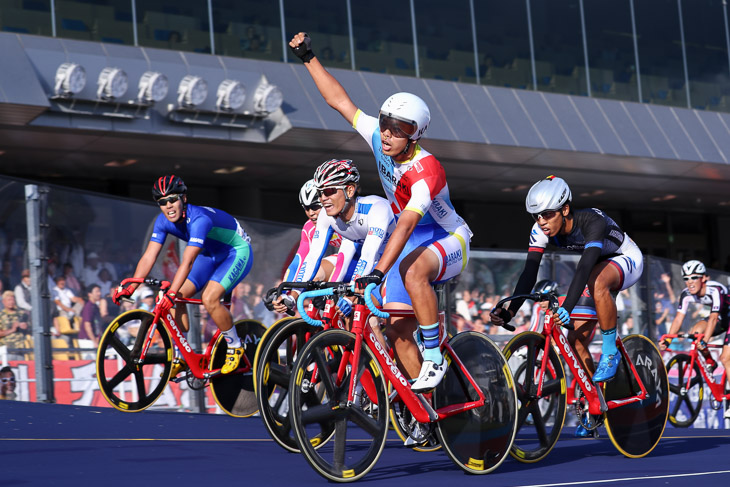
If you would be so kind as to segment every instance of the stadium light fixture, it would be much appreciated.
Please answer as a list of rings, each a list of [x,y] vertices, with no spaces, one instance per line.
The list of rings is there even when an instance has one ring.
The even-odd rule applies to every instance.
[[[231,111],[238,110],[243,105],[246,96],[245,89],[242,83],[236,80],[227,79],[220,83],[217,92],[217,98],[216,105],[220,111],[220,109]]]
[[[255,112],[258,114],[266,114],[271,113],[279,109],[283,101],[283,95],[280,89],[274,85],[266,83],[261,83],[257,88],[255,93],[253,102]]]
[[[167,96],[169,89],[169,83],[167,78],[163,73],[152,71],[147,71],[140,78],[138,86],[138,94],[137,98],[139,102],[155,103],[161,101]]]
[[[181,81],[178,88],[178,104],[181,106],[190,107],[194,107],[204,102],[208,94],[207,82],[200,77],[192,75],[186,75]]]
[[[105,100],[113,100],[121,97],[127,92],[128,86],[128,76],[122,69],[114,67],[105,67],[100,74],[97,83],[98,87],[97,92],[97,98]]]
[[[77,94],[84,89],[86,82],[86,74],[84,69],[81,65],[74,63],[62,63],[57,70],[55,80],[55,92],[57,96],[65,97],[69,97]]]

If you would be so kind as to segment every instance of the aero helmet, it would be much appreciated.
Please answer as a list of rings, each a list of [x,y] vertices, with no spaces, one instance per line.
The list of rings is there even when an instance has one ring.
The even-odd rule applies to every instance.
[[[572,199],[572,195],[569,187],[563,179],[551,175],[544,179],[539,181],[533,185],[529,191],[525,201],[527,212],[531,214],[538,214],[547,210],[557,210],[561,208],[566,204],[570,203]]]
[[[153,199],[156,200],[171,194],[186,194],[187,188],[184,182],[179,176],[171,175],[167,175],[159,178],[154,184],[152,190]]]
[[[380,114],[386,116],[391,117],[404,122],[415,125],[416,129],[414,133],[408,138],[411,140],[418,140],[426,131],[430,122],[430,110],[424,101],[419,97],[413,94],[404,92],[400,92],[392,95],[383,103],[380,110]]]
[[[312,205],[320,205],[319,199],[316,186],[315,187],[314,179],[309,179],[301,188],[299,194],[299,200],[301,205],[305,208]]]
[[[698,274],[703,275],[706,273],[706,268],[704,264],[700,261],[696,260],[691,260],[686,262],[682,266],[682,277]]]
[[[323,163],[316,169],[313,180],[318,191],[326,187],[339,186],[344,186],[350,184],[358,184],[360,177],[358,170],[351,160],[342,160],[332,159]]]
[[[556,281],[549,280],[545,279],[547,280],[542,280],[537,283],[534,288],[533,293],[547,293],[551,291],[555,291],[557,292],[559,285]]]

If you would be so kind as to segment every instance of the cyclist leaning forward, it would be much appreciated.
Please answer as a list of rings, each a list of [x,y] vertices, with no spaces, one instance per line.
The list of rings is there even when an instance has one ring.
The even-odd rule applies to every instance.
[[[581,256],[563,304],[554,315],[557,324],[562,325],[570,323],[570,316],[584,291],[586,284],[595,302],[595,308],[603,339],[601,358],[592,379],[596,382],[607,381],[614,377],[620,360],[616,345],[617,321],[617,310],[613,294],[628,288],[638,281],[643,269],[643,256],[636,244],[622,231],[614,221],[600,210],[594,208],[574,210],[572,206],[572,195],[567,183],[561,178],[551,176],[532,185],[526,199],[526,208],[536,221],[531,230],[529,247],[525,267],[517,283],[514,294],[528,294],[535,283],[540,263],[546,247],[549,243],[559,248],[582,252]],[[596,321],[588,320],[569,334],[569,339],[576,349],[587,368],[592,366],[588,345]],[[513,300],[508,309],[497,308],[491,315],[492,323],[499,326],[511,320],[524,300]]]
[[[338,234],[342,237],[334,268],[329,279],[336,282],[353,280],[370,273],[382,253],[384,247],[395,227],[395,220],[388,201],[378,196],[359,196],[359,172],[352,161],[332,159],[321,164],[316,170],[314,180],[324,212],[320,211],[309,249],[300,266],[299,271],[294,277],[294,282],[303,282],[311,280],[317,274],[325,252],[333,234]],[[293,291],[288,295],[284,295],[275,301],[274,306],[275,311],[282,313],[295,308],[297,292]],[[350,315],[352,302],[343,297],[336,303],[343,315]]]
[[[221,302],[221,298],[235,287],[247,274],[252,266],[253,256],[249,237],[235,218],[221,210],[187,204],[187,188],[180,176],[168,175],[159,178],[153,185],[152,194],[162,213],[156,218],[150,242],[138,263],[133,278],[146,278],[153,267],[168,234],[187,242],[180,264],[169,289],[158,301],[154,312],[167,313],[174,305],[175,297],[190,297],[202,289],[202,303],[224,336],[228,348],[226,358],[221,371],[225,375],[238,368],[244,348],[234,326],[231,313]],[[186,306],[175,307],[175,320],[186,332],[189,328]],[[118,304],[121,297],[131,296],[139,285],[135,283],[116,290],[112,299]],[[185,368],[185,363],[176,358],[172,374],[176,375]]]
[[[468,261],[471,232],[465,222],[455,211],[451,202],[443,168],[437,159],[417,144],[430,123],[430,112],[423,100],[411,93],[396,93],[384,102],[377,118],[364,114],[353,102],[343,87],[320,63],[311,50],[311,38],[301,31],[288,44],[304,63],[325,101],[345,118],[369,144],[375,156],[382,185],[397,220],[397,225],[374,271],[356,281],[359,289],[370,283],[380,284],[385,279],[385,307],[392,309],[409,309],[412,305],[417,321],[410,319],[392,320],[386,331],[394,346],[396,358],[405,374],[410,378],[419,377],[412,386],[413,392],[424,392],[434,388],[444,376],[446,368],[440,349],[437,297],[431,284],[446,281],[461,273]],[[424,339],[423,363],[413,334],[418,324]]]

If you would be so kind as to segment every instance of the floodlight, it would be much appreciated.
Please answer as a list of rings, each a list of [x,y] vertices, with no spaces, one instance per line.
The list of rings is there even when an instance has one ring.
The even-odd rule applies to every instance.
[[[254,110],[259,114],[267,114],[275,111],[280,108],[283,101],[283,95],[277,86],[266,83],[262,83],[258,87],[254,96]]]
[[[180,82],[178,90],[178,104],[182,106],[187,106],[194,107],[204,102],[207,97],[208,93],[207,83],[200,77],[192,75],[187,75]]]
[[[245,89],[241,82],[236,80],[226,79],[219,86],[217,92],[217,100],[216,105],[219,109],[230,110],[238,110],[243,105],[246,96]]]
[[[162,100],[167,96],[169,88],[169,82],[165,75],[161,73],[153,71],[147,71],[142,76],[139,81],[137,98],[139,102],[158,102]]]
[[[122,97],[127,92],[128,86],[128,79],[127,75],[122,69],[114,67],[106,67],[100,73],[97,84],[98,84],[97,97],[100,99],[114,99]]]
[[[81,65],[74,63],[62,63],[57,70],[55,80],[55,93],[59,96],[71,96],[79,93],[84,89],[86,82],[86,74],[84,69]]]

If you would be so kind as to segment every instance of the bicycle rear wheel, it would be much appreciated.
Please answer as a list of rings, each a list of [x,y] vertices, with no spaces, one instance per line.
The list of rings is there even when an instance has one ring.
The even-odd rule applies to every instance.
[[[669,422],[676,427],[687,427],[694,423],[701,411],[704,392],[704,383],[697,360],[691,368],[691,357],[686,354],[677,354],[671,358],[666,367],[669,383]],[[689,380],[689,388],[687,385]]]
[[[106,400],[116,409],[134,412],[141,411],[149,407],[159,398],[168,382],[172,365],[173,349],[170,337],[161,322],[157,324],[152,340],[152,344],[146,355],[144,364],[139,365],[138,360],[146,337],[152,324],[153,314],[143,310],[131,310],[120,315],[107,327],[100,340],[97,354],[96,365],[97,379],[101,391]]]
[[[564,424],[566,412],[566,381],[562,362],[552,346],[548,350],[548,360],[542,385],[542,395],[537,396],[537,378],[540,372],[546,340],[544,335],[534,332],[524,332],[515,336],[504,348],[504,353],[515,378],[515,386],[519,403],[519,410],[517,424],[520,433],[510,452],[513,457],[522,463],[534,463],[544,458],[550,452],[557,442]]]
[[[347,482],[359,479],[373,467],[384,449],[388,428],[388,413],[389,407],[385,379],[374,355],[366,346],[361,346],[359,363],[354,371],[349,362],[354,351],[355,337],[352,333],[337,329],[330,329],[319,333],[311,338],[300,354],[293,372],[289,389],[291,421],[302,453],[313,468],[321,475],[329,480],[340,482]],[[334,435],[327,444],[317,449],[315,445],[317,437],[323,429],[334,428]],[[348,392],[352,373],[357,377],[355,398],[352,404],[348,404]],[[317,392],[317,388],[325,389],[321,399]],[[343,355],[333,355],[332,350],[339,350]]]
[[[280,324],[273,334],[267,333],[259,347],[259,361],[256,372],[256,384],[258,407],[265,426],[272,438],[281,446],[291,452],[299,453],[299,445],[293,432],[289,413],[289,387],[292,371],[301,350],[309,337],[322,330],[322,328],[310,325],[301,319],[294,319]],[[322,430],[319,435],[314,435],[315,447],[322,445],[331,435],[333,431],[331,423],[322,423]],[[279,350],[283,347],[285,353],[282,357]]]
[[[664,431],[669,411],[669,385],[666,370],[658,349],[648,338],[638,335],[631,335],[623,339],[625,349],[645,387],[648,395],[643,401],[631,403],[606,411],[606,428],[612,443],[624,455],[631,458],[639,458],[645,456],[653,450],[658,443]],[[638,394],[640,389],[626,361],[622,360],[615,377],[605,385],[605,397],[607,401],[621,399]]]
[[[299,319],[299,318],[287,316],[277,321],[268,327],[260,340],[255,352],[253,366],[254,387],[254,391],[257,392],[257,386],[256,378],[259,372],[261,366],[260,362],[262,358],[261,353],[267,342],[282,328],[287,322]]]
[[[225,375],[217,375],[211,379],[210,386],[213,397],[220,408],[232,417],[248,417],[258,412],[258,405],[254,388],[252,370],[242,373],[233,373]],[[234,324],[238,335],[245,347],[245,355],[252,365],[257,346],[266,329],[261,323],[255,320],[247,319],[238,321]],[[227,346],[221,333],[211,352],[210,370],[221,368],[225,362]]]
[[[504,461],[513,444],[517,428],[517,400],[512,376],[503,353],[486,335],[474,332],[464,332],[456,335],[448,342],[486,398],[485,405],[440,420],[437,430],[446,453],[459,467],[470,473],[485,474],[493,471]],[[434,391],[433,401],[436,409],[447,406],[476,400],[478,396],[460,367],[446,354],[445,359],[449,361],[449,367],[444,378]]]

